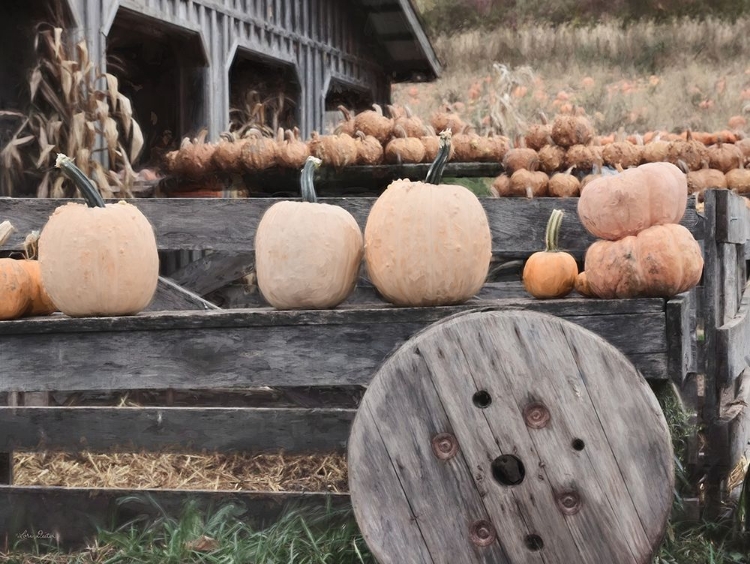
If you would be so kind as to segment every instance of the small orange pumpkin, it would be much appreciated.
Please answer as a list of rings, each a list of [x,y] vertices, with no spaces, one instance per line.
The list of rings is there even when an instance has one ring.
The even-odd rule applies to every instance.
[[[545,250],[532,254],[526,262],[523,272],[523,283],[527,292],[537,299],[561,298],[567,295],[573,290],[578,274],[578,269],[576,261],[570,254],[560,251],[558,247],[559,233],[564,211],[555,209],[552,213],[548,222],[545,234]]]

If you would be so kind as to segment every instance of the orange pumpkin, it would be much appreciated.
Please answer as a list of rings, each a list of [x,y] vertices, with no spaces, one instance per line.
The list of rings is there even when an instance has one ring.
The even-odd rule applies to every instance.
[[[590,233],[599,238],[610,240],[617,240],[629,235],[634,235],[651,226],[669,223],[679,223],[686,210],[688,193],[686,176],[675,166],[669,163],[648,163],[635,168],[628,169],[616,175],[599,177],[586,185],[581,194],[578,204],[578,214],[583,225]]]
[[[589,285],[586,272],[584,271],[578,274],[576,278],[575,285],[575,290],[580,294],[585,297],[590,297],[588,298],[596,297]]]
[[[577,264],[575,260],[570,254],[560,251],[558,247],[559,233],[564,211],[555,209],[552,213],[548,222],[545,234],[545,251],[533,253],[526,262],[523,272],[523,283],[527,292],[537,299],[561,298],[567,295],[573,290],[578,272]]]
[[[700,248],[690,232],[680,224],[653,225],[633,236],[628,236],[616,241],[597,241],[590,246],[585,257],[585,267],[586,279],[592,292],[598,297],[607,299],[643,297],[656,297],[669,298],[692,288],[699,282],[704,263]]]

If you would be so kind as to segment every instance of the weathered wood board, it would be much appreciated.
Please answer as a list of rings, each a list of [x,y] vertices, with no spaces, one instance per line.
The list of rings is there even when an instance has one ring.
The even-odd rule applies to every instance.
[[[170,516],[179,516],[187,501],[193,501],[199,510],[215,510],[226,504],[233,504],[245,511],[242,518],[249,524],[258,527],[273,523],[287,507],[323,508],[330,503],[332,508],[346,508],[349,504],[349,494],[298,492],[271,492],[184,490],[145,490],[14,486],[0,486],[0,544],[5,534],[11,544],[25,531],[30,535],[40,531],[58,539],[63,547],[80,546],[85,539],[92,540],[97,531],[96,527],[120,526],[140,516],[154,518],[162,515],[162,510]]]
[[[214,451],[223,452],[261,452],[282,451],[291,453],[342,452],[345,448],[351,423],[355,409],[255,408],[167,407],[0,407],[0,452],[23,449],[33,449],[76,451],[81,450],[135,452],[142,450],[188,452]]]
[[[736,316],[730,321],[717,329],[717,339],[716,348],[718,361],[718,376],[721,383],[725,385],[731,384],[750,363],[750,283],[748,283],[738,309]]]
[[[518,299],[479,301],[461,306],[428,308],[357,307],[318,311],[278,311],[270,309],[145,313],[129,317],[72,319],[61,315],[0,322],[0,391],[175,389],[244,388],[262,386],[313,386],[366,385],[377,368],[394,349],[427,325],[458,312],[478,308],[543,311],[563,317],[601,335],[629,356],[647,378],[667,379],[668,343],[663,299],[601,301],[569,298],[561,300]]]
[[[138,199],[133,202],[150,220],[156,231],[157,242],[161,250],[210,250],[236,252],[254,250],[254,235],[258,224],[265,211],[279,199]],[[560,237],[560,247],[580,257],[595,239],[583,227],[577,219],[577,198],[481,198],[491,226],[493,252],[496,256],[510,259],[527,257],[532,253],[544,248],[544,232],[552,209],[561,209],[565,212]],[[43,227],[52,210],[68,200],[0,199],[0,217],[11,217],[17,230],[5,246],[9,249],[21,249],[24,237],[29,231]],[[339,205],[352,213],[363,230],[374,198],[320,198],[321,202]],[[703,238],[703,217],[697,214],[692,202],[682,221],[698,240]]]
[[[665,532],[671,507],[674,482],[673,455],[668,426],[655,397],[643,378],[620,352],[593,333],[554,317],[531,312],[481,312],[454,316],[426,329],[395,352],[376,375],[363,400],[354,423],[348,451],[352,502],[357,520],[371,550],[382,564],[408,562],[463,563],[649,563]]]

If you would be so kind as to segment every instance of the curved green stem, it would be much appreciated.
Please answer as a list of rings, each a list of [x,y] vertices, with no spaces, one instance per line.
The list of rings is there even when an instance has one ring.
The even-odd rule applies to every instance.
[[[54,166],[61,169],[63,175],[70,179],[81,192],[89,207],[105,207],[105,203],[101,195],[91,180],[76,166],[71,158],[59,152]]]
[[[558,243],[559,241],[559,234],[562,221],[564,214],[563,210],[555,209],[552,212],[548,221],[545,234],[545,252],[555,252],[559,251]]]
[[[302,170],[300,178],[301,194],[304,201],[313,203],[317,201],[314,185],[314,171],[321,166],[322,160],[312,156],[308,157]]]
[[[435,185],[440,184],[445,167],[450,157],[451,139],[452,135],[450,129],[442,132],[441,131],[438,154],[429,169],[427,175],[425,183],[434,184]]]

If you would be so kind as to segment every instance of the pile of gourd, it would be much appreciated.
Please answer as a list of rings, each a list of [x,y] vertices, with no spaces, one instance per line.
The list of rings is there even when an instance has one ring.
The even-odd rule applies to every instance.
[[[511,145],[507,137],[475,134],[456,113],[441,109],[432,116],[428,126],[408,108],[394,105],[388,106],[389,116],[385,115],[381,107],[375,104],[372,109],[354,115],[341,105],[339,108],[344,117],[333,133],[322,135],[314,131],[308,141],[300,139],[299,130],[279,130],[275,139],[263,135],[259,129],[250,129],[239,139],[235,133],[224,133],[218,143],[207,143],[200,139],[184,139],[179,149],[166,154],[165,165],[168,173],[182,178],[197,179],[215,173],[240,173],[261,171],[275,167],[300,169],[310,155],[320,159],[324,165],[340,169],[347,166],[360,165],[431,163],[437,155],[439,140],[437,133],[450,129],[453,135],[450,160],[461,162],[501,162]]]
[[[649,163],[623,171],[615,176],[598,178],[589,183],[578,201],[578,216],[586,230],[599,239],[586,250],[583,272],[579,273],[575,259],[570,254],[558,250],[557,243],[562,217],[561,210],[554,210],[547,226],[545,251],[536,253],[526,262],[523,273],[523,285],[532,296],[542,299],[565,297],[575,288],[583,296],[609,299],[643,297],[671,297],[688,290],[699,283],[704,264],[700,246],[688,229],[679,224],[687,208],[687,182],[684,174],[672,163]]]
[[[685,131],[681,134],[662,132],[650,132],[645,135],[623,135],[597,136],[585,115],[557,115],[552,123],[543,122],[530,126],[521,142],[507,152],[503,161],[505,172],[494,179],[491,192],[495,197],[512,196],[539,197],[578,197],[585,186],[596,178],[648,163],[668,162],[678,166],[686,176],[688,194],[695,194],[700,202],[706,188],[728,188],[744,195],[750,195],[750,170],[744,167],[750,160],[750,138],[745,138],[743,132],[726,130],[713,133]]]

